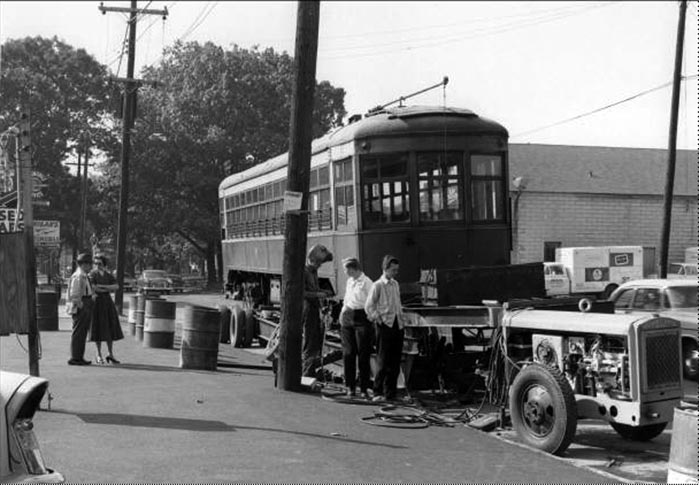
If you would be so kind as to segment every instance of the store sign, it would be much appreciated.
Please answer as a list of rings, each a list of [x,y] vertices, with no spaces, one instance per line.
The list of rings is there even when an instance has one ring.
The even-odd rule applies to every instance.
[[[24,222],[23,211],[19,210],[19,216],[16,209],[0,208],[0,234],[12,233],[17,232],[22,232],[24,229]]]
[[[56,247],[60,246],[60,221],[53,221],[34,220],[34,244],[38,247]]]

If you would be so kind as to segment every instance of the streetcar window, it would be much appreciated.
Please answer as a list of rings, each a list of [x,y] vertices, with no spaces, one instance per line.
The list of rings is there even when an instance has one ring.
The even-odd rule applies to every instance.
[[[505,219],[504,193],[504,177],[501,155],[479,155],[473,154],[471,158],[471,202],[472,220],[477,221],[492,221]]]
[[[372,156],[362,157],[361,162],[362,168],[364,200],[363,218],[366,225],[389,223],[396,223],[409,222],[410,216],[407,165],[408,167],[408,154],[394,154],[392,155]]]
[[[324,166],[319,168],[318,173],[318,185],[321,186],[325,186],[329,185],[329,166]]]
[[[435,152],[433,153],[417,153],[420,218],[421,221],[455,220],[463,218],[460,193],[461,167],[462,152]]]
[[[335,199],[335,214],[337,226],[343,226],[355,224],[354,192],[352,166],[352,157],[347,158],[334,163]]]
[[[273,185],[271,184],[266,184],[265,187],[265,196],[264,200],[271,200],[273,197]]]

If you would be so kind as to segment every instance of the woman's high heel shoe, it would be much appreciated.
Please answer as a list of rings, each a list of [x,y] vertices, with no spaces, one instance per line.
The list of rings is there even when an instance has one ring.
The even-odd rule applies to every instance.
[[[95,357],[95,360],[96,364],[100,364],[100,365],[105,363],[103,358],[99,355]]]
[[[119,361],[112,356],[107,356],[106,360],[107,360],[108,363],[116,364],[120,364],[120,361]]]

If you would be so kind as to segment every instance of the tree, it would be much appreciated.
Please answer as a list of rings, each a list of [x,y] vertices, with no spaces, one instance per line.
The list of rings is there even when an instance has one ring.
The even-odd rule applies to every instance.
[[[192,42],[176,44],[167,51],[160,65],[145,70],[144,77],[163,83],[157,88],[143,88],[139,91],[138,112],[133,140],[130,205],[135,208],[129,223],[131,238],[147,239],[147,235],[177,235],[187,241],[206,258],[209,282],[215,281],[214,260],[220,249],[220,234],[218,186],[227,174],[224,168],[229,161],[235,172],[251,167],[249,153],[260,162],[287,150],[289,128],[293,59],[286,53],[278,53],[271,49],[243,49],[236,46],[226,50],[211,43],[202,44]],[[323,80],[316,89],[315,135],[320,136],[341,122],[344,115],[344,91]]]
[[[110,90],[106,69],[84,50],[73,48],[57,38],[28,37],[23,39],[8,40],[2,46],[2,71],[0,75],[0,126],[4,129],[17,123],[21,106],[26,106],[31,110],[32,145],[35,170],[47,177],[48,183],[44,198],[50,202],[50,208],[37,208],[36,217],[61,220],[62,239],[73,243],[79,218],[80,196],[80,183],[62,163],[69,157],[75,157],[80,137],[90,129],[95,144],[105,142],[110,137],[109,131],[101,128],[110,104]]]

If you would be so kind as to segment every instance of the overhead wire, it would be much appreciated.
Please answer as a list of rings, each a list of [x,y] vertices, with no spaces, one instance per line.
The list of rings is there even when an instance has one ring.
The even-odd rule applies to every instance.
[[[216,6],[217,6],[218,2],[213,2],[210,7],[208,11],[204,14],[202,18],[191,27],[189,31],[188,31],[184,34],[180,36],[179,40],[183,40],[194,32],[204,21],[209,16]]]
[[[331,56],[319,53],[319,57],[328,60],[375,56],[398,52],[404,50],[414,50],[439,46],[451,43],[460,42],[479,37],[489,36],[542,24],[581,14],[591,10],[607,7],[614,4],[606,2],[600,4],[590,5],[571,11],[550,11],[541,15],[534,16],[529,20],[513,22],[472,30],[468,33],[439,38],[433,36],[420,39],[413,39],[380,44],[375,44],[345,48],[339,48],[332,50],[325,50],[324,53],[351,49],[360,50],[369,50],[369,52],[360,52],[351,54]],[[376,47],[389,47],[397,45],[404,46],[394,49],[376,51]],[[419,42],[434,41],[422,44]]]
[[[660,90],[672,85],[672,81],[670,81],[643,91],[623,99],[581,114],[543,126],[511,135],[511,138],[522,136],[547,129],[589,116],[622,104],[633,100],[656,91]],[[697,74],[686,76],[681,76],[683,81],[697,78]]]

